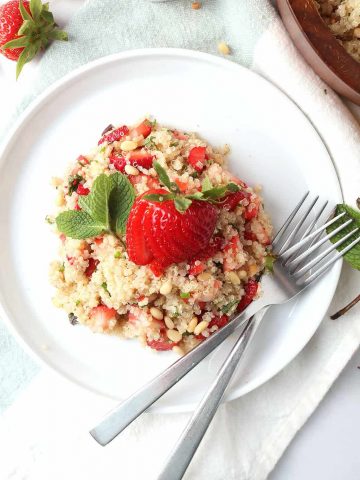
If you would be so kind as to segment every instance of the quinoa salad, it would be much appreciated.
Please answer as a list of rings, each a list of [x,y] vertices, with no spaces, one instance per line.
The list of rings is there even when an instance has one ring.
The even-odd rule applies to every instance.
[[[260,276],[272,260],[270,249],[272,228],[263,206],[259,187],[254,189],[228,171],[226,165],[227,146],[217,150],[195,134],[160,126],[154,121],[146,119],[134,126],[108,126],[101,135],[98,145],[87,155],[81,155],[70,165],[63,178],[53,178],[52,183],[56,190],[56,209],[47,219],[59,239],[59,257],[50,264],[50,281],[56,290],[53,300],[55,306],[65,310],[71,323],[84,325],[94,332],[115,334],[128,339],[137,338],[145,347],[159,351],[172,350],[180,354],[187,352],[227,323],[232,315],[243,310],[261,293]]]
[[[317,0],[316,4],[320,14],[333,33],[349,54],[360,63],[360,0]]]

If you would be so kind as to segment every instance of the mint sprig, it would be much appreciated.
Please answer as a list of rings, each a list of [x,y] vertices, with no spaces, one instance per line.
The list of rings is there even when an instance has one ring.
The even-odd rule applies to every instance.
[[[193,200],[205,201],[217,204],[226,194],[236,192],[240,190],[240,187],[236,184],[231,182],[226,185],[218,186],[214,187],[208,177],[205,177],[202,183],[202,191],[187,195],[182,195],[179,188],[176,183],[171,181],[165,169],[156,161],[154,161],[153,166],[157,173],[160,181],[169,190],[169,194],[149,194],[144,196],[145,199],[156,202],[163,202],[169,200],[173,200],[176,208],[180,213],[184,213],[190,206]]]
[[[131,208],[135,198],[135,193],[133,187],[125,175],[117,172],[109,176],[102,174],[98,176],[94,182],[91,192],[86,196],[79,196],[78,203],[82,210],[78,211],[73,210],[60,213],[56,218],[56,223],[58,230],[70,238],[79,239],[91,238],[105,232],[111,231],[118,235],[124,234],[127,219]]]
[[[349,206],[345,204],[337,204],[335,215],[339,215],[340,213],[345,212],[346,214],[336,222],[327,228],[327,233],[329,233],[350,219],[353,219],[353,222],[342,230],[342,231],[335,235],[331,238],[331,242],[334,243],[343,238],[346,234],[351,232],[354,228],[359,227],[360,229],[360,212]],[[360,270],[360,244],[357,244],[348,252],[344,255],[344,259],[350,264],[352,268]],[[358,232],[353,235],[345,242],[337,249],[340,251],[354,241],[359,233]]]

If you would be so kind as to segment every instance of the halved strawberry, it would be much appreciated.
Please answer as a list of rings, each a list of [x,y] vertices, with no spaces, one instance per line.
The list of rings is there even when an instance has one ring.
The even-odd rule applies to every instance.
[[[202,172],[205,166],[206,156],[206,147],[194,147],[190,150],[188,158],[188,163],[198,172]]]
[[[132,129],[131,128],[130,135],[132,138],[138,137],[142,135],[144,139],[145,138],[148,137],[152,130],[151,124],[150,124],[149,120],[144,120],[143,122],[136,127]]]

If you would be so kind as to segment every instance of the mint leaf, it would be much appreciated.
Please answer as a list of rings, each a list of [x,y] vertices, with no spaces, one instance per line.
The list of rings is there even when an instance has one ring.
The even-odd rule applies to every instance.
[[[230,192],[234,193],[240,191],[240,189],[239,185],[236,184],[232,182],[230,182],[227,186],[227,190]]]
[[[177,196],[176,196],[174,201],[176,209],[181,213],[183,213],[188,209],[192,202],[191,199],[185,197]]]
[[[109,198],[109,208],[111,229],[118,235],[125,234],[126,224],[130,211],[135,199],[135,192],[133,187],[127,177],[119,172],[117,172],[109,177],[112,184],[112,189]]]
[[[153,161],[153,166],[158,175],[160,182],[165,186],[172,192],[175,193],[179,193],[179,189],[176,183],[171,181],[167,173],[163,167],[157,161]]]
[[[71,211],[66,211],[59,214],[56,219],[56,224],[59,231],[63,233],[67,236],[76,239],[82,239],[94,237],[100,234],[104,231],[104,226],[100,223],[93,219],[88,213],[84,211],[80,211],[70,210]]]
[[[108,230],[110,228],[109,205],[109,198],[113,185],[111,178],[104,174],[100,174],[94,181],[90,194],[86,196],[80,196],[78,202],[79,206],[95,220],[99,223],[103,225],[104,229]]]
[[[344,237],[347,233],[351,232],[354,228],[359,227],[360,229],[360,212],[345,204],[337,205],[335,216],[343,212],[347,212],[344,216],[336,222],[327,228],[327,233],[329,233],[351,218],[354,220],[353,222],[332,238],[331,237],[331,242],[334,243]],[[360,270],[360,244],[358,244],[345,254],[344,259],[355,269]],[[358,231],[348,239],[345,243],[341,245],[338,249],[340,251],[347,246],[356,239],[359,234]]]

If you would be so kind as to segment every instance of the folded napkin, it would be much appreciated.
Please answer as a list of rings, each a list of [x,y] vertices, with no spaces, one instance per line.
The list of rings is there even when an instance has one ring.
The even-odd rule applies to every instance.
[[[217,54],[217,42],[224,41],[229,44],[232,53],[229,58],[253,69],[273,82],[296,102],[316,128],[327,146],[339,176],[345,200],[352,204],[358,195],[359,180],[360,136],[358,125],[339,99],[307,66],[292,45],[274,9],[267,0],[204,0],[200,11],[191,10],[189,1],[176,0],[165,3],[153,3],[137,0],[91,0],[75,15],[67,27],[71,42],[53,44],[45,54],[39,67],[39,75],[17,108],[17,114],[49,84],[74,68],[98,57],[128,49],[147,47],[183,47]],[[89,427],[111,406],[113,402],[89,393],[45,371],[40,371],[27,388],[0,418],[0,478],[41,480],[46,479],[117,479],[136,480],[142,478],[155,479],[163,461],[189,418],[189,414],[145,414],[106,448],[99,447],[87,433]],[[221,480],[261,480],[266,478],[297,431],[311,414],[358,346],[360,339],[360,325],[356,318],[359,313],[358,307],[341,320],[330,321],[327,314],[318,331],[300,355],[285,369],[265,385],[239,399],[221,406],[187,473],[186,478]],[[358,294],[359,274],[345,265],[330,311],[334,312]],[[31,361],[20,355],[12,344],[6,354],[24,374],[19,384],[28,376],[34,375],[34,369],[29,372],[22,367]],[[0,352],[0,365],[5,365],[4,356]]]

